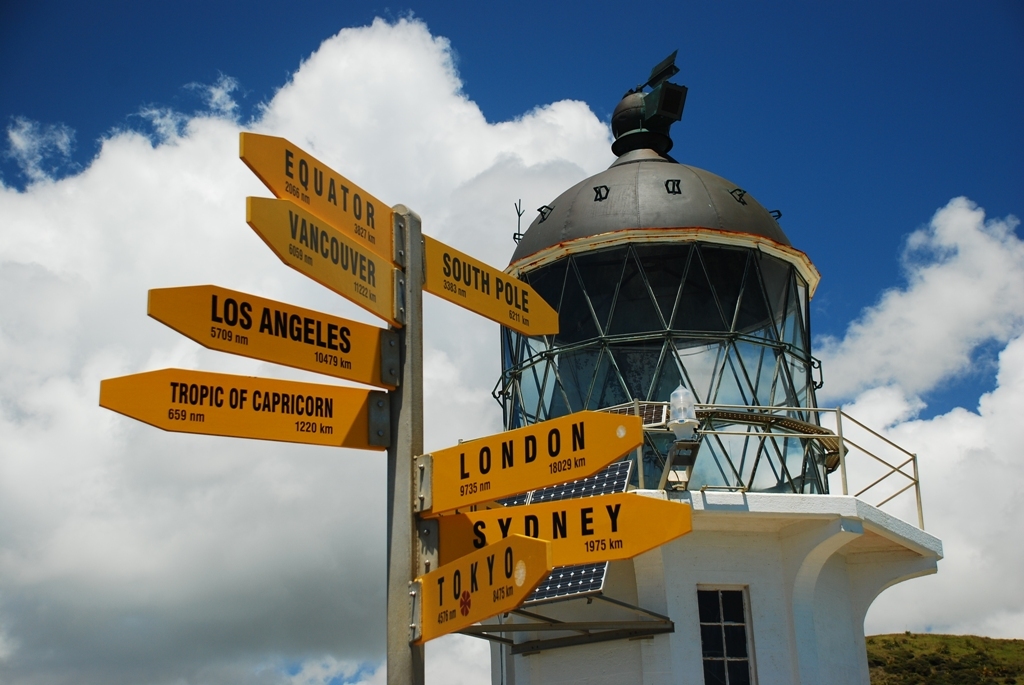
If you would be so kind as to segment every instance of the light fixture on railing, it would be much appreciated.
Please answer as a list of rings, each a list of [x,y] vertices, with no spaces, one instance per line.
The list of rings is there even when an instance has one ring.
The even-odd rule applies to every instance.
[[[699,422],[696,416],[694,395],[680,384],[671,394],[669,404],[669,418],[667,425],[676,438],[669,451],[658,489],[666,489],[669,473],[679,466],[686,469],[685,480],[675,486],[684,488],[689,479],[700,445],[700,439],[696,432]]]
[[[670,395],[670,417],[667,425],[669,429],[673,431],[677,441],[692,440],[694,436],[699,423],[696,417],[694,397],[691,392],[680,384]]]

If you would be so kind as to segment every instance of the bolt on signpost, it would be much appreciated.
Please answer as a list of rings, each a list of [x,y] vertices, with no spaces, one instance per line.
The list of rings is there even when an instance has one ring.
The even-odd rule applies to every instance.
[[[165,430],[387,451],[387,682],[391,685],[424,683],[424,642],[517,608],[556,565],[629,558],[690,531],[689,506],[625,494],[465,513],[466,507],[592,475],[643,443],[641,418],[586,411],[423,454],[423,349],[422,292],[426,291],[528,336],[557,334],[558,314],[527,284],[421,233],[420,217],[404,205],[388,206],[285,139],[242,132],[239,156],[279,199],[249,197],[246,202],[246,222],[284,263],[388,322],[384,329],[212,285],[150,290],[149,315],[208,348],[376,386],[382,391],[169,368],[101,381],[100,405]],[[659,531],[643,524],[659,520]]]

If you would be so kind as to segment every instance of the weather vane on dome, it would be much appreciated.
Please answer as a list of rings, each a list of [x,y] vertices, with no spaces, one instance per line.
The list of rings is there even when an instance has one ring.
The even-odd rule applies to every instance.
[[[521,220],[524,213],[522,209],[522,201],[520,197],[518,202],[514,204],[518,219],[517,222],[517,229],[513,236],[513,240],[518,244],[524,235],[521,229]]]
[[[627,92],[627,94],[641,92],[646,87],[650,87],[653,89],[679,72],[680,70],[675,64],[675,60],[678,50],[676,50],[652,69],[650,76],[646,82]]]
[[[678,49],[653,68],[647,81],[627,91],[612,116],[612,129],[616,139],[611,149],[619,156],[631,150],[642,148],[650,148],[662,153],[668,152],[672,146],[669,130],[672,124],[681,119],[688,89],[684,86],[669,82],[670,78],[681,70],[674,64]],[[646,87],[651,87],[651,92],[643,93]]]

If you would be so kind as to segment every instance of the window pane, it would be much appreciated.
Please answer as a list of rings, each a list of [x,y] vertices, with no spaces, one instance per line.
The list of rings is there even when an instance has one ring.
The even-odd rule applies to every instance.
[[[694,331],[727,331],[729,326],[723,321],[723,315],[716,301],[702,261],[695,254],[690,263],[673,325],[673,330]]]
[[[706,591],[698,590],[698,596],[699,618],[700,623],[705,623],[720,622],[718,591]]]
[[[640,268],[635,259],[630,254],[620,281],[618,294],[608,331],[611,335],[643,332],[662,329],[656,305],[642,275]]]
[[[704,668],[704,681],[705,685],[726,685],[725,672],[725,665],[723,661],[704,660],[703,664]]]
[[[631,396],[643,400],[647,399],[651,386],[664,345],[664,340],[609,346],[622,377],[625,382]]]
[[[699,249],[708,276],[720,306],[726,330],[730,330],[733,322],[748,255],[748,250],[715,246],[701,245]]]
[[[723,618],[725,622],[741,623],[745,623],[743,604],[743,596],[742,591],[731,591],[721,590]]]
[[[600,333],[596,325],[585,295],[574,270],[570,269],[566,278],[559,311],[559,331],[554,341],[561,345],[588,340],[598,337]]]
[[[724,657],[723,642],[721,629],[721,625],[701,625],[701,631],[702,653],[704,657]]]
[[[607,329],[614,294],[621,278],[627,255],[627,248],[621,247],[612,249],[582,254],[573,257],[579,276],[596,315],[602,331]],[[569,279],[574,275],[570,272]]]
[[[672,315],[688,259],[690,244],[676,245],[641,245],[633,244],[634,252],[644,269],[649,283],[661,310],[664,320],[671,327]]]
[[[728,681],[729,685],[750,685],[750,680],[749,665],[746,659],[741,661],[728,661]]]
[[[724,628],[725,637],[726,655],[730,658],[742,658],[747,656],[745,626],[741,625],[726,625]]]

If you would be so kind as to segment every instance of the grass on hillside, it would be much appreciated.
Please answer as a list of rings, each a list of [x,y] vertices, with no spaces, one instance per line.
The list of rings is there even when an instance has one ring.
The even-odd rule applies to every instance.
[[[1024,640],[996,639],[972,636],[924,634],[908,633],[903,634],[870,636],[866,639],[871,685],[1024,685]]]

